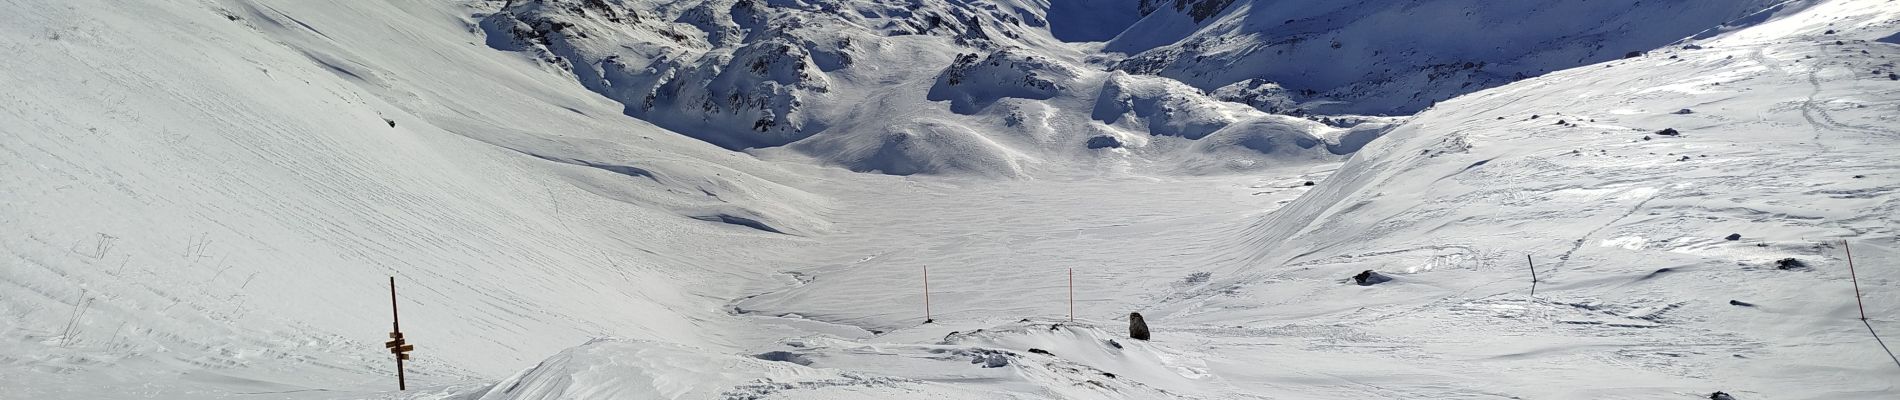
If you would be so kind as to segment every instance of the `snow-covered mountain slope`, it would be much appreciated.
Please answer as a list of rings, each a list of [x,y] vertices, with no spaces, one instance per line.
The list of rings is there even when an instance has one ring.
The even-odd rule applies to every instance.
[[[1105,136],[1128,136],[1121,147],[1146,147],[1148,134],[1171,135],[1167,143],[1200,138],[1142,129],[1113,129],[1093,124],[1071,104],[1096,100],[1110,76],[1085,47],[1062,43],[1056,36],[1100,34],[1055,27],[1081,25],[1090,13],[1053,14],[1081,5],[977,1],[777,2],[745,1],[677,2],[538,0],[509,3],[481,16],[483,32],[490,47],[529,55],[552,71],[573,76],[581,85],[626,105],[626,114],[729,149],[774,148],[755,152],[773,158],[810,159],[859,171],[898,174],[1022,176],[1042,163],[1146,162],[1180,157],[1189,144],[1168,144],[1134,152],[1090,151],[1089,140]],[[1275,156],[1233,151],[1228,156],[1259,163]],[[972,133],[934,127],[943,125],[984,126]],[[1285,131],[1294,136],[1325,135],[1318,131]],[[1226,107],[1209,98],[1197,99],[1210,107]]]
[[[1573,69],[1449,101],[1416,116],[1307,192],[1298,171],[1273,171],[1274,179],[1141,183],[1122,181],[886,187],[840,196],[867,203],[845,208],[891,210],[892,215],[859,214],[819,268],[789,272],[782,287],[733,303],[734,312],[813,330],[813,335],[755,349],[757,355],[807,365],[1030,390],[1055,398],[1704,398],[1719,390],[1744,398],[1888,398],[1895,366],[1859,321],[1839,239],[1851,242],[1873,327],[1894,330],[1892,271],[1867,267],[1896,262],[1896,119],[1900,85],[1887,78],[1900,47],[1874,41],[1896,30],[1896,11],[1877,1],[1838,1],[1779,11],[1750,27],[1638,58]],[[1160,331],[1150,343],[1121,339],[1116,314],[1141,310]],[[921,323],[920,267],[930,268],[935,323]],[[1075,270],[1078,322],[1064,321],[1067,273]],[[1357,286],[1347,277],[1370,268],[1396,279],[1378,286]],[[1540,272],[1541,286],[1533,298],[1526,255]],[[1230,224],[1235,215],[1258,215],[1257,224]],[[1287,208],[1273,210],[1277,200],[1297,195]],[[1778,268],[1789,257],[1808,266]]]
[[[1227,276],[1165,308],[1164,319],[1213,324],[1237,320],[1294,321],[1293,326],[1348,327],[1359,350],[1344,351],[1397,368],[1449,375],[1432,378],[1362,375],[1360,365],[1312,366],[1298,374],[1353,374],[1356,383],[1436,398],[1462,392],[1510,393],[1529,398],[1667,397],[1685,392],[1724,390],[1744,398],[1882,398],[1895,396],[1895,364],[1860,322],[1843,241],[1850,241],[1870,322],[1884,333],[1896,330],[1893,269],[1900,243],[1900,165],[1900,82],[1886,75],[1900,59],[1900,46],[1872,41],[1900,29],[1900,8],[1877,2],[1822,2],[1764,18],[1760,25],[1679,49],[1565,71],[1440,103],[1368,147],[1310,193],[1249,228],[1232,247],[1249,249],[1214,273]],[[1368,268],[1397,276],[1396,283],[1371,287],[1339,284],[1342,278]],[[1543,376],[1587,375],[1620,384],[1583,383],[1553,387]],[[1343,347],[1310,347],[1267,356],[1309,358],[1342,351]],[[1542,281],[1535,297],[1527,296],[1532,262]],[[1352,299],[1315,309],[1312,298]],[[1779,269],[1790,258],[1808,267]]]
[[[570,399],[1185,398],[1703,398],[1720,389],[1742,398],[1893,398],[1895,370],[1858,320],[1837,239],[1851,242],[1872,327],[1896,327],[1897,209],[1900,13],[1888,0],[1789,2],[1729,25],[1617,30],[1604,41],[1697,36],[1631,59],[1581,66],[1454,98],[1406,118],[1311,114],[1309,87],[1258,75],[1218,84],[1103,69],[1120,58],[1098,51],[1146,36],[1155,52],[1211,35],[1258,2],[1232,1],[366,1],[217,0],[169,2],[14,1],[0,22],[0,242],[0,398]],[[388,275],[397,278],[406,338],[417,346],[406,391],[395,391],[388,352]],[[1711,17],[1745,5],[1643,2],[1640,11]],[[1515,10],[1540,21],[1560,9],[1595,16],[1626,3],[1590,0]],[[1396,16],[1440,4],[1375,0],[1324,8]],[[1145,313],[1154,340],[1126,339],[1127,313]],[[1395,280],[1358,287],[1346,277],[1372,268]],[[1529,297],[1527,253],[1544,280]],[[1583,19],[1563,29],[1607,32]]]
[[[1509,2],[1474,0],[1444,1],[1379,1],[1179,0],[1142,2],[1147,15],[1104,46],[1104,50],[1131,54],[1115,64],[1118,70],[1167,76],[1209,91],[1251,79],[1264,79],[1295,90],[1307,113],[1410,114],[1447,98],[1566,68],[1621,58],[1628,54],[1657,48],[1785,1],[1767,0],[1702,2],[1636,0]],[[1812,1],[1796,1],[1785,8],[1799,9]]]
[[[350,398],[382,385],[392,366],[376,343],[389,328],[387,276],[398,277],[406,304],[402,328],[420,349],[409,375],[413,385],[494,379],[596,335],[662,336],[687,344],[721,342],[694,332],[722,329],[702,315],[738,290],[702,282],[743,279],[756,271],[733,267],[731,248],[770,251],[827,230],[827,199],[793,187],[792,167],[771,165],[624,117],[619,105],[480,43],[464,7],[406,2],[57,2],[15,3],[0,18],[0,81],[8,88],[0,103],[0,303],[0,377],[6,398],[207,397],[247,392],[312,391]],[[768,227],[780,234],[710,219]]]

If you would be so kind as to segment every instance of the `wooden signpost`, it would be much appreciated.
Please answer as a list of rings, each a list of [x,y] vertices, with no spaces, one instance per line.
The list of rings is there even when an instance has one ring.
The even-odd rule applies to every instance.
[[[386,347],[396,356],[396,368],[400,390],[406,390],[406,382],[404,370],[404,361],[410,358],[408,352],[412,351],[414,346],[406,343],[400,330],[399,315],[397,311],[395,284],[394,277],[389,278],[392,308],[392,331],[390,335],[391,340],[385,343]]]

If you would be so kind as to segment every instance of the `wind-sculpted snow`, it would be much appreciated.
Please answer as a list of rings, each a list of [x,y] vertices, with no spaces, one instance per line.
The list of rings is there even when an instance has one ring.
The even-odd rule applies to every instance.
[[[1191,153],[1202,154],[1239,150],[1275,156],[1279,159],[1300,158],[1303,153],[1310,158],[1323,159],[1327,156],[1349,154],[1384,132],[1385,124],[1368,124],[1357,128],[1347,137],[1348,131],[1303,118],[1265,113],[1244,105],[1216,100],[1174,80],[1147,76],[1116,74],[1106,80],[1095,103],[1093,117],[1110,125],[1123,126],[1161,136],[1176,136],[1192,140]]]

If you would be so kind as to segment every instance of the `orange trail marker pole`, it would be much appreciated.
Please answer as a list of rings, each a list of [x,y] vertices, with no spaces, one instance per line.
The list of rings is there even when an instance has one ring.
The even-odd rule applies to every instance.
[[[400,331],[399,315],[398,311],[395,284],[393,276],[389,278],[392,309],[392,331],[391,335],[398,347],[392,348],[396,355],[396,362],[399,385],[399,391],[406,390],[406,379],[404,371],[404,361],[407,357],[402,351],[402,344],[403,340]]]

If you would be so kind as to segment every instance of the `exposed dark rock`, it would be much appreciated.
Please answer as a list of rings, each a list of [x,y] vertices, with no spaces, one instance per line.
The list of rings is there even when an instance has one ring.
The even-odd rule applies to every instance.
[[[1730,300],[1728,303],[1731,305],[1746,307],[1754,307],[1755,305],[1751,303],[1739,301],[1740,300]]]
[[[755,355],[753,357],[763,360],[785,362],[808,366],[812,364],[811,360],[799,354],[782,351],[772,351]]]
[[[1390,281],[1393,279],[1372,270],[1366,270],[1352,277],[1355,282],[1361,286],[1369,286]]]
[[[1731,241],[1741,240],[1739,239],[1743,236],[1738,233],[1734,234],[1732,234],[1727,236],[1725,239]]]
[[[1777,268],[1785,270],[1800,269],[1805,269],[1809,266],[1804,262],[1795,258],[1785,258],[1775,262]]]
[[[1150,340],[1150,333],[1148,327],[1140,313],[1136,312],[1131,312],[1129,316],[1130,330],[1130,337],[1139,340]]]
[[[1119,148],[1123,146],[1123,142],[1112,136],[1103,135],[1089,138],[1086,144],[1088,149],[1115,148]]]
[[[1695,112],[1693,110],[1686,108],[1673,112],[1673,114],[1683,115],[1692,114]]]
[[[1632,51],[1627,53],[1626,53],[1624,57],[1625,59],[1632,58],[1641,57],[1647,53],[1643,51]]]
[[[1679,136],[1680,132],[1672,128],[1666,128],[1655,133],[1659,135],[1670,136]]]
[[[1713,393],[1709,396],[1710,400],[1735,400],[1731,395],[1718,391]]]
[[[1315,182],[1311,181],[1305,181],[1303,184],[1303,186],[1315,186],[1316,184]]]
[[[1030,348],[1026,352],[1037,354],[1049,355],[1053,356],[1051,353],[1045,350],[1037,348]]]

